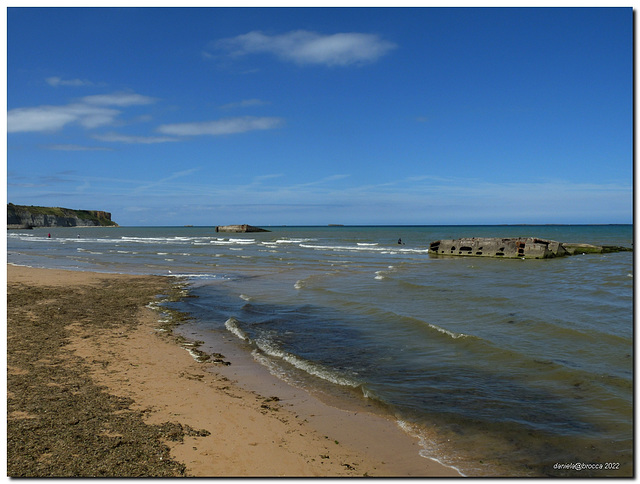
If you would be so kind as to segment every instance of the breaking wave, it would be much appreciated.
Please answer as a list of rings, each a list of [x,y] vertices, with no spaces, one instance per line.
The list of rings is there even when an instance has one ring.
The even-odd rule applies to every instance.
[[[231,316],[225,323],[226,329],[232,333],[240,339],[246,341],[250,341],[249,337],[238,325],[239,321]]]
[[[296,368],[303,371],[308,374],[337,385],[355,388],[361,385],[359,381],[347,375],[327,368],[320,364],[310,361],[281,349],[271,340],[267,337],[260,337],[255,343],[258,349],[268,356],[285,361]]]

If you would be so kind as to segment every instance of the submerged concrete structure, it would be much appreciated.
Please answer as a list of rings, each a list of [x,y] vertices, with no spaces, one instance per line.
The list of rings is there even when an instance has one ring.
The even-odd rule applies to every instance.
[[[251,232],[269,232],[269,230],[264,229],[246,224],[236,225],[216,226],[215,231],[218,232],[244,233]]]
[[[477,238],[465,238],[435,241],[430,244],[429,253],[437,255],[473,256],[484,257],[543,259],[567,255],[569,254],[560,242],[531,237],[525,238]]]
[[[533,237],[521,238],[472,238],[440,240],[430,243],[429,254],[445,256],[463,256],[524,259],[542,259],[589,253],[603,253],[625,251],[633,251],[631,248],[615,246],[597,246],[588,244],[570,243],[565,243]]]

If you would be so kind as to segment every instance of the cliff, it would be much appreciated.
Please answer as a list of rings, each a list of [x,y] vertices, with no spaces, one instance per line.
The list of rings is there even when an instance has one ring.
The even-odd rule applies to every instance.
[[[61,227],[94,226],[117,226],[119,225],[111,220],[111,213],[103,211],[83,210],[78,210],[56,207],[24,206],[16,205],[9,203],[7,206],[7,228]]]

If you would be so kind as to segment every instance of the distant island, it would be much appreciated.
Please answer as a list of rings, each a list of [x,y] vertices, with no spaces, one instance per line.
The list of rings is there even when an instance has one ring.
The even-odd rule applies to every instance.
[[[79,210],[57,207],[26,206],[16,205],[9,203],[7,206],[7,229],[29,229],[39,227],[72,227],[95,226],[108,226],[115,227],[119,225],[111,220],[111,213],[103,211],[87,210]]]

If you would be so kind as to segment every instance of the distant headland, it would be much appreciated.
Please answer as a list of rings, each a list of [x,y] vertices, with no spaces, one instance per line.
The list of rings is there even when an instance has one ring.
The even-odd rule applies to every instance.
[[[111,220],[111,213],[103,211],[87,210],[79,210],[57,207],[26,206],[16,205],[9,203],[7,206],[7,229],[28,229],[40,227],[62,227],[105,226],[115,227],[119,225]]]

